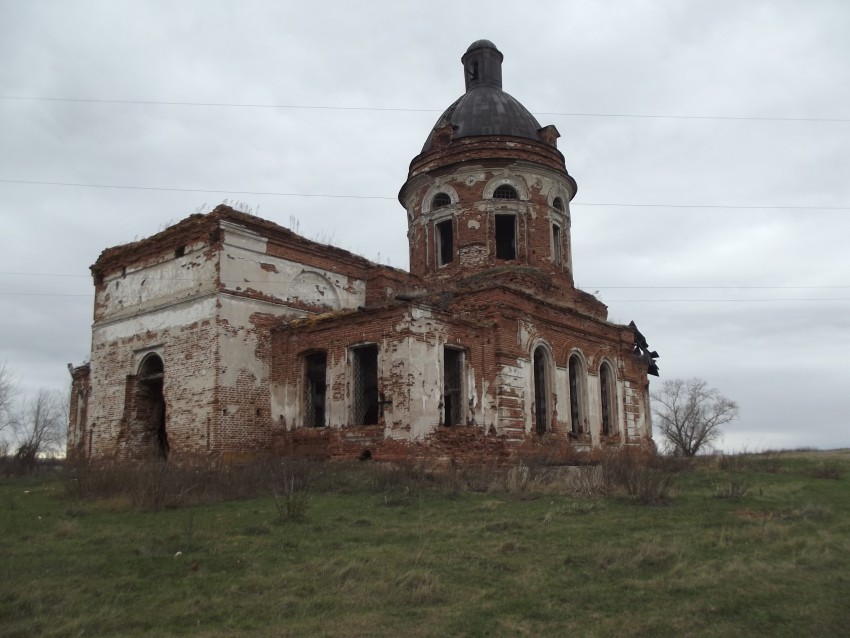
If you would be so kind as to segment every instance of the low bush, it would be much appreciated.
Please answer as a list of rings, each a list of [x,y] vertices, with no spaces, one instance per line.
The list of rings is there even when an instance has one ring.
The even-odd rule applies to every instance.
[[[742,481],[736,480],[730,480],[719,483],[715,485],[715,497],[720,498],[739,500],[743,499],[747,494],[749,490],[749,486]]]
[[[843,474],[842,466],[836,462],[824,461],[817,465],[816,467],[810,468],[806,471],[806,474],[814,478],[839,480]]]
[[[631,499],[640,504],[655,505],[666,502],[670,497],[673,485],[673,476],[669,468],[672,464],[679,472],[684,466],[678,462],[672,463],[668,457],[649,456],[625,450],[608,453],[601,461],[603,482],[613,490],[623,490]]]
[[[75,499],[108,499],[138,510],[148,510],[181,507],[264,496],[277,492],[282,493],[305,492],[317,468],[316,463],[300,460],[266,458],[243,464],[230,464],[215,462],[200,464],[179,464],[156,461],[134,462],[84,463],[69,466],[63,476],[65,493]]]

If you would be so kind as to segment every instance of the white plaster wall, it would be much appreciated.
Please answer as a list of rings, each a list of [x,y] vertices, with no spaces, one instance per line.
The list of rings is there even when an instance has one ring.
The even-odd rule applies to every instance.
[[[636,415],[631,412],[625,414],[623,419],[625,431],[629,438],[651,437],[651,418],[645,395],[642,389],[638,387],[633,383],[628,381],[624,383],[623,394],[623,400],[626,405],[637,405],[640,412]]]
[[[254,314],[273,315],[282,319],[303,316],[304,313],[282,305],[230,295],[222,294],[219,299],[219,340],[221,373],[220,384],[227,387],[235,387],[240,375],[252,375],[257,384],[269,381],[269,361],[257,357],[258,335],[251,318]],[[263,331],[263,338],[269,338],[268,331]]]
[[[569,432],[571,427],[570,420],[569,383],[568,368],[555,367],[554,379],[553,385],[555,396],[553,406],[557,414],[557,423],[562,431]]]
[[[518,434],[517,442],[521,442],[523,433],[530,427],[530,410],[528,396],[530,386],[531,366],[529,361],[519,360],[515,366],[502,366],[497,376],[496,387],[496,426],[498,434]],[[517,400],[522,411],[519,416],[513,414]]]
[[[133,313],[122,313],[111,318],[97,322],[93,328],[93,350],[96,345],[130,337],[148,332],[158,332],[176,327],[189,325],[196,322],[214,318],[216,310],[216,299],[213,292],[204,296],[174,301],[170,304],[156,306],[152,304],[148,309],[137,308]]]
[[[297,305],[327,306],[332,309],[355,308],[365,303],[366,283],[334,272],[317,268],[266,254],[266,240],[262,236],[224,222],[221,227],[225,230],[225,244],[221,259],[221,281],[226,288],[236,291],[252,290],[282,303]]]
[[[586,399],[587,413],[587,419],[592,446],[597,446],[600,444],[601,428],[601,400],[599,376],[588,374],[586,378],[586,387],[587,395]]]
[[[270,394],[270,406],[272,420],[276,427],[282,427],[289,430],[301,425],[303,421],[303,402],[304,392],[302,375],[299,375],[298,381],[295,385],[277,384],[272,384]],[[328,382],[326,400],[326,411],[325,416],[327,424],[331,424],[335,407],[332,398],[332,390],[334,377],[338,375],[337,362],[333,361],[329,352],[327,363],[327,378]]]
[[[396,438],[422,439],[434,430],[440,422],[440,406],[442,399],[443,373],[441,364],[443,341],[429,343],[412,337],[407,337],[389,352],[388,350],[383,364],[391,370],[396,381],[393,385],[391,395],[393,402],[392,412],[384,412],[388,425],[393,425],[388,434]]]
[[[158,263],[140,267],[128,268],[125,274],[117,274],[105,279],[103,288],[97,292],[96,305],[102,309],[104,319],[125,317],[166,305],[173,304],[186,299],[212,293],[216,290],[216,257],[210,258],[205,255],[202,244],[193,250],[187,249],[183,257],[170,257]]]

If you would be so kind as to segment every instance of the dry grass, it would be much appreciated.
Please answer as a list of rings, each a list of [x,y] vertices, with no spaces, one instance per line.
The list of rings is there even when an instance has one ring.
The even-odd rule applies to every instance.
[[[288,636],[576,635],[609,636],[842,635],[850,621],[845,601],[850,595],[846,475],[830,481],[813,476],[821,460],[780,454],[779,472],[726,470],[710,457],[686,463],[624,454],[591,459],[576,467],[556,467],[527,459],[513,468],[450,468],[436,464],[322,463],[301,465],[267,458],[252,466],[220,467],[224,480],[205,487],[198,484],[213,468],[168,468],[140,465],[134,480],[128,468],[73,468],[65,482],[37,477],[0,482],[0,537],[9,578],[0,580],[0,634],[11,636],[121,635]],[[717,497],[718,485],[746,485],[743,498]],[[303,497],[310,508],[287,510],[287,495]],[[642,506],[670,502],[670,507]]]

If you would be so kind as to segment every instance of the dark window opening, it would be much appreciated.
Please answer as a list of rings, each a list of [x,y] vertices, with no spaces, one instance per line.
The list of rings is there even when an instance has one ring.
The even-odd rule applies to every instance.
[[[579,436],[583,431],[581,421],[583,417],[580,393],[583,391],[582,368],[580,361],[577,355],[572,355],[569,360],[569,371],[570,405],[572,433]]]
[[[443,403],[444,409],[443,422],[444,426],[453,426],[461,424],[462,417],[463,399],[462,385],[463,373],[463,352],[457,349],[444,347],[444,380]]]
[[[519,198],[516,189],[512,186],[507,184],[503,184],[496,188],[493,195],[493,199],[508,200],[518,200]]]
[[[561,212],[564,212],[564,207],[563,200],[559,197],[557,197],[553,199],[552,207]]]
[[[451,200],[448,194],[442,192],[435,195],[432,201],[431,206],[432,209],[436,209],[448,206],[451,204]]]
[[[326,364],[327,358],[325,352],[318,352],[305,356],[306,389],[305,404],[305,427],[323,427],[327,424],[325,420],[326,388]]]
[[[504,260],[511,260],[516,258],[516,219],[514,215],[495,215],[496,245],[496,258]]]
[[[553,260],[556,266],[561,266],[561,230],[559,225],[553,223],[552,228],[553,254]]]
[[[453,244],[452,221],[448,220],[435,224],[437,246],[438,252],[438,265],[443,266],[453,261]]]
[[[179,258],[184,256],[185,254],[185,246],[180,246],[175,249],[175,258]]]
[[[547,357],[545,351],[541,346],[534,350],[533,361],[534,387],[534,392],[536,431],[538,435],[545,434],[548,428],[549,422],[548,377]]]
[[[354,396],[354,425],[374,425],[378,423],[379,406],[378,393],[377,360],[378,350],[376,345],[360,346],[353,350]]]
[[[606,436],[613,434],[614,430],[613,426],[614,410],[613,389],[614,389],[611,371],[607,364],[603,364],[600,369],[601,412],[602,416],[602,434]]]
[[[478,79],[479,65],[478,61],[474,61],[470,67],[469,71],[471,80],[475,80]]]

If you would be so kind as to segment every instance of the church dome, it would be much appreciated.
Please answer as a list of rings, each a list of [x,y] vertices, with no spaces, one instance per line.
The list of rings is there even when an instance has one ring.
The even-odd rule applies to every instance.
[[[501,64],[504,57],[491,41],[483,39],[472,43],[461,60],[464,66],[466,92],[443,113],[435,124],[422,149],[423,154],[433,149],[436,132],[451,124],[453,139],[486,135],[519,137],[540,141],[540,124],[532,114],[516,99],[502,90]]]

